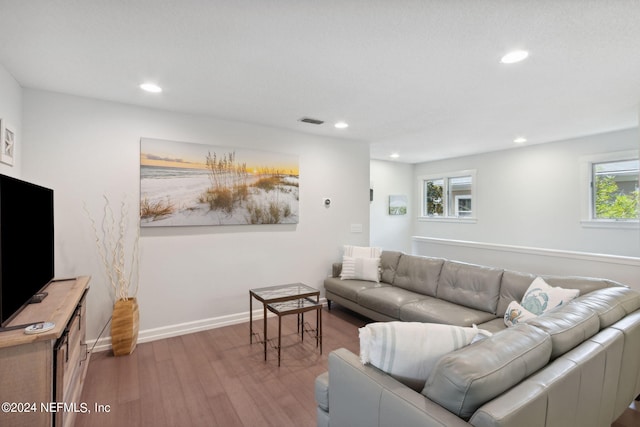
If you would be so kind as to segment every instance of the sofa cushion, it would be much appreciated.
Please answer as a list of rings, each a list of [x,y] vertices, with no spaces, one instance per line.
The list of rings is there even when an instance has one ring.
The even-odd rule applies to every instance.
[[[521,301],[526,291],[536,276],[531,274],[513,271],[505,270],[502,279],[500,291],[500,296],[497,313],[501,315],[505,313],[507,308],[511,301]],[[581,295],[603,288],[623,286],[616,282],[606,279],[572,276],[543,275],[541,276],[549,285],[569,289],[578,289]]]
[[[552,351],[551,358],[554,359],[565,353],[584,341],[597,333],[600,329],[600,322],[596,312],[583,305],[577,304],[568,304],[570,305],[560,306],[555,309],[533,319],[527,321],[527,323],[544,331],[550,335],[552,340]]]
[[[495,318],[493,314],[459,305],[446,301],[431,297],[427,297],[418,301],[408,303],[400,307],[399,319],[403,321],[410,321],[440,323],[468,327],[477,324],[487,322]]]
[[[536,277],[535,275],[531,274],[507,270],[505,270],[501,280],[500,295],[497,310],[497,315],[505,315],[508,305],[513,301],[521,301],[528,288]]]
[[[396,319],[399,319],[399,312],[401,307],[408,303],[429,297],[417,293],[393,286],[385,286],[387,287],[373,288],[364,290],[358,293],[357,302],[362,306]]]
[[[342,280],[335,277],[325,279],[324,284],[325,290],[342,297],[351,301],[357,302],[357,296],[359,292],[367,289],[383,287],[390,287],[390,284],[378,283],[369,281],[355,280]]]
[[[570,276],[548,275],[542,275],[543,279],[551,286],[561,287],[571,289],[578,289],[582,295],[601,289],[609,287],[625,286],[617,282],[607,279],[590,277]]]
[[[591,309],[596,312],[600,320],[600,329],[604,329],[621,319],[626,315],[640,308],[640,293],[625,287],[611,287],[594,291],[585,295],[579,297],[572,301],[572,304],[581,304]]]
[[[399,260],[397,270],[392,285],[402,288],[430,296],[435,296],[444,259],[416,256],[403,254]]]
[[[360,349],[360,356],[362,364],[370,364],[387,373],[412,389],[419,391],[423,388],[431,370],[439,358],[445,354],[468,345],[481,332],[487,335],[491,334],[476,328],[462,327],[440,324],[416,322],[381,322],[369,324],[359,329]]]
[[[530,325],[523,323],[496,333],[491,337],[445,355],[439,360],[430,375],[422,392],[427,397],[465,420],[469,419],[480,406],[509,389],[543,367],[548,363],[552,351],[551,337],[545,332]]]
[[[342,263],[340,262],[338,263],[333,263],[332,266],[332,273],[330,277],[340,277],[342,268]]]
[[[364,280],[368,281],[379,282],[380,276],[380,258],[357,258],[344,255],[343,260],[340,278],[343,280]]]
[[[446,261],[444,263],[438,284],[436,296],[441,299],[494,314],[496,313],[500,290],[500,286],[503,270],[495,268],[463,263],[454,261]]]
[[[481,329],[486,330],[492,333],[496,333],[506,329],[507,328],[504,322],[503,318],[496,318],[482,323],[478,323],[477,326]]]
[[[381,260],[381,281],[391,284],[394,280],[396,273],[399,261],[403,253],[395,251],[383,251],[380,258]]]

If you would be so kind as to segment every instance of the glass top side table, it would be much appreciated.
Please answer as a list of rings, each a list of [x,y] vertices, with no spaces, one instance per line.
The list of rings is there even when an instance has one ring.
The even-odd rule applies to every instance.
[[[304,341],[304,333],[307,331],[304,320],[304,313],[312,310],[316,311],[316,328],[308,330],[315,333],[316,347],[318,346],[322,355],[322,304],[309,298],[304,298],[295,300],[267,304],[267,309],[278,316],[278,342],[277,346],[278,356],[278,367],[281,363],[282,335],[282,317],[291,314],[298,314],[298,331],[301,335],[302,341]],[[267,339],[265,331],[265,341]]]
[[[315,297],[317,303],[319,303],[320,290],[301,283],[288,284],[259,288],[249,290],[250,308],[250,343],[253,343],[253,336],[254,336],[252,319],[253,311],[252,306],[254,298],[263,303],[263,335],[265,338],[263,341],[264,349],[264,359],[266,362],[267,354],[267,342],[266,337],[267,327],[267,307],[269,304],[281,302]]]

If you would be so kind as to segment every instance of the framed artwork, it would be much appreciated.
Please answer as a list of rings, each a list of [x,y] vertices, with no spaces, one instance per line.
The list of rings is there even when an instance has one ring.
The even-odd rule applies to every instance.
[[[297,224],[299,219],[299,169],[297,156],[271,152],[146,138],[142,138],[140,144],[140,227],[265,224]]]
[[[0,151],[0,162],[13,166],[14,162],[14,157],[16,140],[15,129],[4,121],[0,119],[1,148]]]
[[[406,195],[389,195],[389,215],[403,215],[407,214],[407,206],[408,200]]]

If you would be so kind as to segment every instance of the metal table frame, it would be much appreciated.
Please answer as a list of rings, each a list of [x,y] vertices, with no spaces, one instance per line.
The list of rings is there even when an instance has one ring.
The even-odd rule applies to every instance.
[[[298,331],[301,335],[301,340],[304,341],[304,335],[305,331],[304,322],[304,313],[309,311],[316,310],[316,326],[315,330],[316,346],[320,348],[320,354],[322,354],[322,304],[307,298],[297,300],[270,304],[267,305],[267,309],[278,316],[278,343],[277,347],[278,353],[278,366],[280,366],[281,360],[281,343],[282,317],[291,314],[298,314]],[[265,329],[265,342],[267,338]]]
[[[253,289],[249,290],[250,310],[250,343],[253,343],[253,336],[254,336],[252,319],[253,311],[253,298],[263,303],[263,330],[264,338],[263,342],[264,348],[264,360],[267,361],[267,308],[268,304],[314,297],[319,305],[319,299],[320,291],[302,283],[293,283],[291,284],[279,285]]]

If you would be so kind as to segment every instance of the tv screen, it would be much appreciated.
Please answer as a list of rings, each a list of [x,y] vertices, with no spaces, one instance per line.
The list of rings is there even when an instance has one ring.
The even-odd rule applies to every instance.
[[[54,277],[54,221],[53,190],[0,174],[0,326],[5,326],[21,309],[37,293]]]

